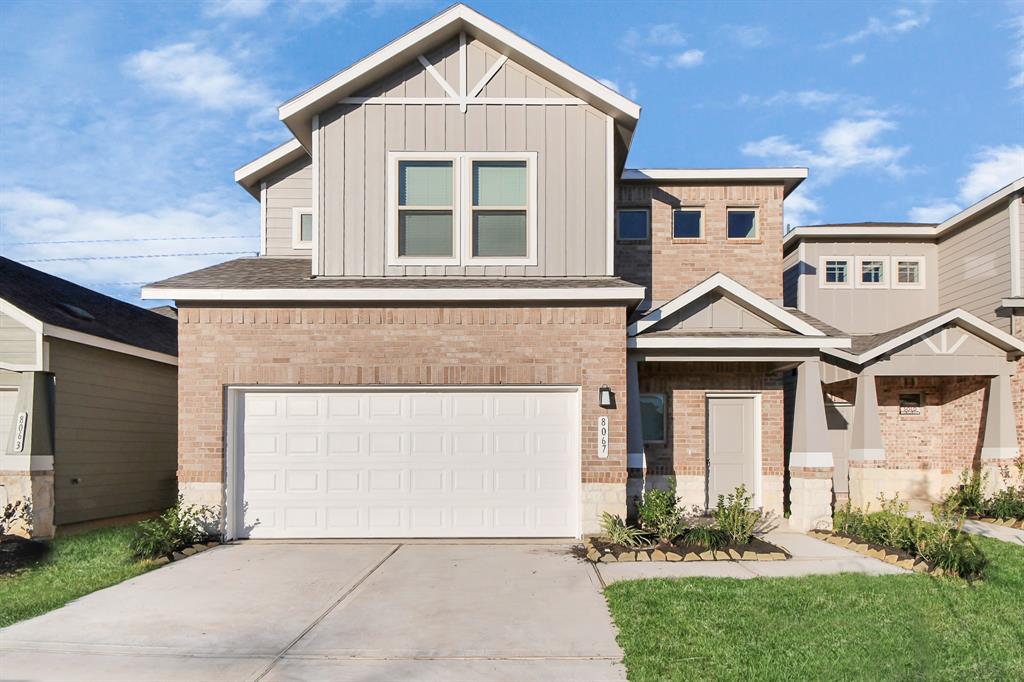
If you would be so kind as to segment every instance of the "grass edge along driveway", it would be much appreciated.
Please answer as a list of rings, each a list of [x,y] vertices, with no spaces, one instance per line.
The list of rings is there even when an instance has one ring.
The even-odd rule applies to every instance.
[[[970,584],[958,579],[914,574],[876,577],[854,574],[778,579],[658,579],[616,582],[604,592],[617,628],[630,681],[701,679],[918,680],[1017,680],[1024,666],[1024,547],[985,538],[975,539],[991,561],[985,581]]]
[[[132,526],[92,530],[81,534],[56,538],[47,556],[38,563],[14,573],[0,576],[0,628],[58,608],[77,598],[144,573],[156,565],[150,561],[138,561],[132,557],[129,545]]]

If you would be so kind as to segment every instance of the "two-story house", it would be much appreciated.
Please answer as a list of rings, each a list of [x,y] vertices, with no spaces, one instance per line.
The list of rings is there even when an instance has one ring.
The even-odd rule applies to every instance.
[[[165,280],[144,289],[148,298],[175,299],[179,308],[179,485],[187,500],[224,506],[229,537],[574,537],[597,530],[602,511],[625,515],[632,496],[672,475],[684,504],[706,507],[742,483],[760,506],[802,528],[831,522],[834,466],[822,381],[829,381],[826,353],[854,353],[850,337],[783,299],[783,200],[807,175],[806,168],[626,170],[624,166],[641,107],[464,5],[456,5],[280,107],[279,115],[295,139],[239,169],[234,177],[260,204],[261,254]]]
[[[992,487],[1003,482],[1003,468],[1011,467],[1024,441],[1024,364],[1020,360],[1024,335],[1024,298],[1021,206],[1024,184],[1023,177],[939,224],[867,223],[798,227],[784,236],[786,302],[851,334],[852,348],[823,351],[825,391],[835,469],[835,494],[859,506],[896,493],[924,508],[944,497],[965,469],[984,469]]]

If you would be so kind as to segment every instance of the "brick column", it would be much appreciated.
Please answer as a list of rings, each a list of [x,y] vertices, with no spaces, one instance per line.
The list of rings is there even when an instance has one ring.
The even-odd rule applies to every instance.
[[[849,470],[850,502],[854,507],[865,508],[869,503],[877,498],[880,491],[879,484],[884,477],[885,459],[885,450],[878,407],[876,380],[873,375],[862,373],[857,380],[849,459]]]
[[[1011,377],[1007,375],[997,375],[991,378],[988,394],[982,445],[980,457],[982,472],[988,474],[989,494],[1012,482],[1003,480],[1001,468],[1011,467],[1020,453],[1017,440],[1016,426],[1011,389]]]
[[[798,367],[793,422],[793,434],[789,465],[790,475],[790,527],[800,530],[815,528],[831,528],[833,495],[832,482],[834,463],[828,434],[821,380],[820,361],[816,358],[804,362]]]

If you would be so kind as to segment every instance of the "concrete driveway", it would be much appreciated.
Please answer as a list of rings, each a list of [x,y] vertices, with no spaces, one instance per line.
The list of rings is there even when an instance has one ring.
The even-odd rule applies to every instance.
[[[0,630],[0,679],[9,680],[422,680],[505,679],[512,680],[625,680],[614,629],[593,568],[569,556],[566,545],[514,544],[436,544],[246,543],[212,550],[82,598],[57,611]]]

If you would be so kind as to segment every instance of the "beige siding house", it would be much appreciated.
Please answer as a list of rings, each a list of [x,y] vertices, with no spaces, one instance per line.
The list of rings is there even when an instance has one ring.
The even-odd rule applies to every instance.
[[[0,257],[0,455],[0,506],[23,499],[32,503],[35,535],[51,536],[57,528],[88,521],[159,510],[172,504],[175,496],[177,397],[176,322],[168,317],[136,307]]]

